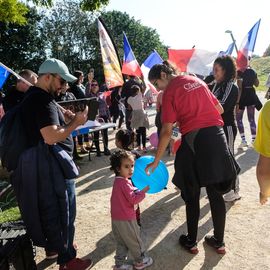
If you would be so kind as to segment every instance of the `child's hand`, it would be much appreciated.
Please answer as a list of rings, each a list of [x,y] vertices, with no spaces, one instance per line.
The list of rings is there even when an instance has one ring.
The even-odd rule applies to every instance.
[[[141,190],[146,193],[150,190],[150,186],[149,185],[147,186],[146,187]]]
[[[263,194],[262,195],[261,191],[259,196],[260,198],[260,202],[263,206],[268,200],[268,197]]]

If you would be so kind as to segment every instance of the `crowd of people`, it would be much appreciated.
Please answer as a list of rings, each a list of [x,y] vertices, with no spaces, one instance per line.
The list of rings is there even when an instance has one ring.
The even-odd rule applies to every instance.
[[[213,235],[205,236],[205,242],[220,254],[226,254],[224,237],[226,216],[225,201],[233,201],[241,199],[239,178],[240,168],[234,157],[235,141],[238,128],[242,140],[240,148],[248,147],[242,121],[244,109],[247,109],[251,132],[251,143],[260,154],[257,170],[257,176],[260,187],[260,200],[263,205],[270,195],[269,181],[270,177],[270,147],[268,143],[270,135],[269,102],[263,107],[259,119],[258,132],[256,136],[255,108],[261,111],[262,105],[254,89],[259,83],[256,73],[251,67],[237,72],[235,61],[229,56],[221,56],[214,61],[213,75],[205,78],[205,82],[193,75],[182,75],[167,62],[153,66],[149,74],[149,80],[159,92],[156,102],[157,113],[155,120],[159,141],[154,161],[145,168],[146,174],[156,169],[170,142],[174,126],[178,127],[182,137],[181,145],[178,149],[175,158],[175,172],[172,182],[181,191],[181,195],[186,205],[187,233],[180,236],[179,244],[190,253],[198,254],[197,235],[200,212],[200,189],[205,186],[210,205],[214,230]],[[48,147],[48,155],[54,155],[56,144],[69,156],[68,167],[76,167],[72,159],[82,158],[77,154],[77,143],[81,153],[86,153],[92,149],[91,139],[96,149],[97,156],[101,155],[99,140],[100,132],[94,132],[93,138],[89,138],[89,134],[72,137],[72,131],[87,121],[88,107],[83,111],[74,113],[59,106],[57,102],[95,97],[99,103],[98,120],[104,123],[118,121],[118,130],[115,136],[115,146],[119,149],[111,153],[108,143],[108,130],[102,130],[104,154],[110,156],[111,170],[116,174],[112,190],[111,207],[112,231],[116,241],[115,270],[143,269],[153,264],[153,259],[147,255],[144,243],[140,235],[141,220],[139,203],[144,199],[150,186],[138,191],[131,180],[134,168],[134,160],[146,152],[147,132],[149,121],[145,108],[145,102],[152,106],[153,101],[150,94],[145,100],[146,85],[137,77],[129,77],[122,87],[111,89],[110,95],[104,94],[95,78],[93,68],[88,72],[85,86],[83,72],[78,70],[71,74],[64,63],[56,59],[47,59],[40,67],[37,74],[29,70],[24,70],[19,74],[24,80],[18,79],[16,85],[9,90],[3,100],[3,106],[6,113],[20,103],[22,108],[22,119],[26,133],[30,139],[28,147],[40,149],[40,145]],[[90,269],[94,263],[91,259],[84,260],[76,257],[77,244],[74,242],[76,210],[75,178],[71,178],[63,171],[65,182],[63,190],[67,195],[66,203],[62,203],[59,193],[52,191],[53,195],[61,202],[61,209],[54,207],[54,213],[47,213],[48,217],[44,231],[45,242],[44,247],[48,259],[57,258],[60,270],[77,270]],[[68,221],[57,227],[51,221],[63,216],[63,205]],[[135,261],[133,265],[126,263],[129,251]],[[61,240],[56,244],[52,236],[53,229]],[[49,191],[46,185],[41,187],[40,193]],[[22,153],[23,158],[29,154],[30,149]],[[121,129],[125,119],[126,129]]]

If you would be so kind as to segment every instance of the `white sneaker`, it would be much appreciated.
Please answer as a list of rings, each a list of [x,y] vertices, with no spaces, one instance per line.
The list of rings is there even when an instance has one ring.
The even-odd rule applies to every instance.
[[[147,267],[151,266],[153,263],[153,259],[150,257],[144,257],[143,261],[140,263],[136,263],[134,266],[135,269],[138,270],[145,269]]]
[[[128,264],[124,264],[118,267],[116,266],[113,267],[113,270],[133,270],[133,266]]]
[[[238,193],[233,190],[231,190],[231,191],[225,194],[224,197],[224,201],[227,202],[231,202],[236,201],[241,199],[241,196],[238,194],[240,193]]]
[[[247,148],[248,147],[248,143],[246,141],[242,141],[238,148],[239,149]]]

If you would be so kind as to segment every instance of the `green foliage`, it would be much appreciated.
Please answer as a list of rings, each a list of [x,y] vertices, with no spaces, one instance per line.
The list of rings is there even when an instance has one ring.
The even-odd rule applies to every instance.
[[[0,23],[0,58],[3,63],[11,68],[16,70],[20,70],[24,68],[28,68],[36,71],[41,62],[45,59],[45,51],[44,49],[46,40],[42,34],[42,28],[40,24],[41,16],[37,14],[36,8],[30,8],[26,16],[27,20],[27,25],[22,25],[10,23]]]
[[[263,91],[267,90],[267,87],[265,85],[266,82],[269,74],[270,74],[270,57],[262,57],[260,58],[252,59],[251,63],[250,63],[252,68],[254,68],[258,75],[258,76],[260,83],[259,87],[256,90]]]
[[[18,208],[16,198],[13,189],[9,183],[5,181],[0,180],[0,224],[5,222],[18,220],[21,216]]]
[[[14,23],[22,25],[26,24],[27,21],[25,17],[28,11],[28,9],[24,4],[19,2],[16,0],[0,0],[0,21],[4,23]]]
[[[93,12],[94,11],[99,10],[103,7],[109,4],[109,0],[82,0],[78,3],[80,3],[80,7],[81,7],[83,11],[89,11]],[[50,7],[53,5],[53,0],[32,0],[32,1],[34,4],[43,6]],[[75,2],[77,1],[72,1]],[[31,0],[27,0],[29,1]]]
[[[20,25],[25,25],[27,21],[26,15],[28,11],[28,7],[23,3],[18,1],[19,0],[0,0],[0,22],[7,23],[12,23]],[[79,2],[81,7],[83,11],[89,11],[93,12],[94,11],[99,10],[103,7],[109,4],[109,0],[82,0]],[[38,6],[43,6],[48,8],[53,6],[53,0],[28,0],[26,1],[31,2],[34,4]]]
[[[27,0],[32,2],[36,5],[47,7],[51,7],[53,4],[53,0],[31,0],[33,1],[29,0]]]
[[[130,17],[127,13],[123,13],[119,11],[113,11],[102,13],[101,15],[109,31],[113,37],[117,47],[119,48],[119,53],[122,59],[123,55],[123,30],[126,34],[135,55],[140,65],[148,56],[154,49],[160,54],[162,58],[167,59],[167,48],[160,40],[159,35],[156,30],[146,26],[142,25],[140,21],[134,19],[134,17]]]
[[[69,67],[71,71],[78,69],[87,72],[90,67],[94,67],[96,77],[101,83],[104,79],[99,39],[96,19],[100,14],[108,29],[115,43],[118,50],[121,62],[123,58],[123,31],[125,31],[137,59],[140,64],[143,62],[153,49],[156,49],[165,60],[167,57],[167,49],[160,40],[158,33],[153,29],[142,25],[140,21],[137,21],[126,13],[116,11],[97,13],[86,13],[81,11],[78,3],[69,0],[63,3],[59,3],[53,8],[48,16],[44,16],[44,33],[48,43],[47,51],[50,52],[50,56],[59,58],[65,62]]]
[[[81,1],[80,5],[82,10],[85,11],[94,11],[99,10],[104,6],[108,5],[109,4],[109,0],[84,0],[82,1]]]
[[[16,221],[20,219],[21,219],[21,215],[18,207],[11,207],[13,208],[9,208],[9,209],[2,212],[0,212],[0,224],[3,223],[7,222]]]

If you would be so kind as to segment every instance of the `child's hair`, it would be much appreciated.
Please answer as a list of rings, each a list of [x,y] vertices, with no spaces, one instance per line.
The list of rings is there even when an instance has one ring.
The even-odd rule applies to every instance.
[[[117,141],[121,142],[122,148],[125,150],[130,151],[133,147],[133,145],[135,141],[135,133],[132,131],[127,130],[123,130],[121,129],[116,133],[115,137]]]
[[[113,152],[110,158],[110,166],[111,164],[110,170],[115,171],[113,172],[117,175],[119,175],[119,170],[121,166],[122,160],[125,159],[134,159],[134,158],[133,154],[125,150],[121,149],[120,149]]]
[[[141,91],[140,87],[137,85],[133,85],[131,88],[132,92],[131,90],[132,94],[132,96],[138,95],[136,94]]]

